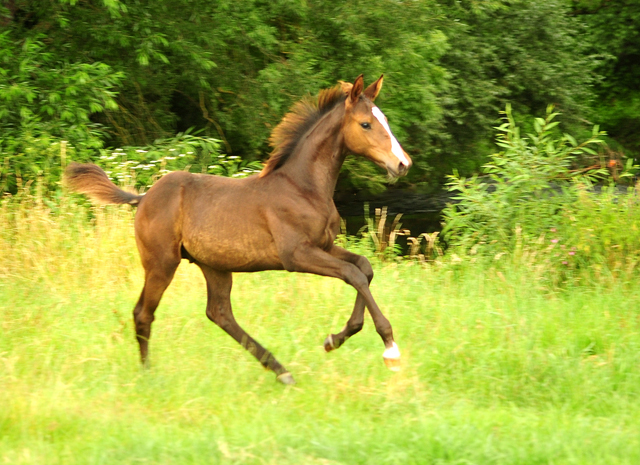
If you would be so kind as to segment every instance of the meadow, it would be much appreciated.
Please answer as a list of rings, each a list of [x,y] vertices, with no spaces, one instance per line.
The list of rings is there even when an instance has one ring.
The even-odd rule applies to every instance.
[[[342,328],[351,311],[356,292],[339,280],[282,272],[235,275],[232,301],[239,324],[274,353],[296,378],[296,386],[282,386],[233,340],[205,317],[205,282],[196,266],[183,261],[155,316],[150,346],[152,369],[140,369],[131,313],[143,283],[134,240],[130,208],[92,208],[72,197],[49,203],[36,199],[0,203],[0,463],[23,464],[508,464],[640,464],[640,285],[634,270],[606,270],[557,283],[543,270],[505,256],[493,263],[448,257],[424,264],[409,260],[374,260],[373,294],[391,322],[403,357],[402,371],[393,374],[382,363],[383,346],[368,316],[363,331],[329,355],[321,347],[325,336]]]

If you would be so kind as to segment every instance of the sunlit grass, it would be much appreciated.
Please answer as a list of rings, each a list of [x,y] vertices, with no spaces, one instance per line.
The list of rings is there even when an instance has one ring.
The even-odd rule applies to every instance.
[[[382,363],[383,346],[368,317],[363,331],[336,351],[326,355],[321,346],[326,334],[340,329],[350,314],[356,292],[335,279],[281,272],[235,275],[232,301],[238,322],[277,356],[299,381],[294,387],[283,386],[227,335],[206,318],[204,281],[197,267],[184,261],[157,311],[150,345],[152,370],[140,370],[130,314],[143,284],[136,253],[130,211],[123,209],[92,210],[64,201],[57,213],[44,205],[3,205],[0,242],[0,463],[91,464],[95,463],[400,464],[581,464],[640,463],[640,288],[628,277],[614,275],[582,284],[552,289],[538,273],[508,265],[498,268],[464,262],[422,265],[407,263],[375,264],[374,296],[392,323],[403,357],[403,371],[390,373]]]

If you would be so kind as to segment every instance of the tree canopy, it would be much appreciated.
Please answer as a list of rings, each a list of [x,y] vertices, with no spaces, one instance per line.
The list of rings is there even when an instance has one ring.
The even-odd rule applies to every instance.
[[[148,146],[194,129],[201,137],[220,139],[223,152],[249,161],[267,159],[269,134],[295,100],[344,80],[352,80],[362,72],[369,81],[385,73],[385,87],[379,99],[394,131],[416,163],[406,182],[422,190],[435,187],[456,167],[461,174],[477,172],[491,150],[493,125],[507,102],[521,115],[539,114],[550,103],[575,127],[586,121],[599,123],[615,137],[620,151],[634,156],[640,148],[637,126],[640,116],[638,23],[640,8],[632,1],[560,0],[527,1],[521,0],[382,0],[333,2],[322,0],[255,0],[237,1],[165,0],[126,2],[115,0],[4,0],[0,5],[0,145],[4,191],[16,189],[15,173],[29,178],[52,162],[61,140],[67,141],[74,157],[84,160],[97,159],[101,148]],[[342,186],[376,188],[384,178],[374,167],[354,159],[348,164]]]

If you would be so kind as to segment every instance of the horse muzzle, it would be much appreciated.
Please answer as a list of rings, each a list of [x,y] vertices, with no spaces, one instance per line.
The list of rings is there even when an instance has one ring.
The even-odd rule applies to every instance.
[[[405,176],[408,173],[409,169],[412,165],[412,161],[407,156],[408,164],[401,161],[393,166],[387,165],[386,168],[388,173],[391,178],[397,178]]]

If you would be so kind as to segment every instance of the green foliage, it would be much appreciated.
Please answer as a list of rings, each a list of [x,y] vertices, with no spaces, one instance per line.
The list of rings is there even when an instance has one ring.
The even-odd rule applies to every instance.
[[[123,77],[122,73],[112,71],[110,67],[101,63],[66,63],[46,48],[43,35],[25,39],[18,48],[8,32],[0,33],[0,143],[0,189],[15,192],[23,183],[38,177],[60,177],[60,155],[68,141],[73,148],[75,158],[87,160],[94,151],[103,145],[102,127],[91,120],[91,115],[109,109],[117,108],[115,88],[119,85]]]
[[[589,52],[598,58],[597,71],[603,78],[596,87],[597,100],[592,111],[610,135],[615,138],[616,143],[614,148],[637,159],[640,152],[640,135],[637,129],[640,125],[640,90],[637,84],[640,80],[640,31],[638,27],[640,20],[640,3],[632,1],[572,0],[573,14],[588,26],[584,39],[589,48]]]
[[[590,54],[584,38],[585,28],[579,19],[572,16],[568,5],[564,0],[526,1],[509,1],[498,0],[478,2],[445,2],[444,15],[453,22],[445,29],[450,46],[441,63],[451,74],[446,98],[443,102],[445,129],[439,132],[446,138],[441,142],[441,150],[431,163],[443,175],[455,167],[463,176],[478,172],[485,161],[484,154],[490,152],[491,128],[495,123],[495,115],[508,101],[521,115],[530,116],[540,114],[550,102],[564,115],[565,122],[577,127],[587,113],[593,98],[592,88],[597,79],[594,69],[597,64],[596,58]]]
[[[477,172],[491,149],[491,129],[496,111],[508,101],[522,114],[538,114],[550,101],[562,112],[573,133],[579,133],[594,107],[602,112],[609,133],[615,133],[623,147],[635,148],[633,131],[638,99],[633,90],[637,43],[633,26],[638,7],[614,2],[550,0],[538,2],[496,0],[399,2],[387,0],[332,2],[165,0],[153,2],[24,0],[3,3],[0,15],[0,116],[3,158],[12,158],[3,173],[5,188],[15,193],[20,180],[48,171],[50,146],[66,139],[81,160],[95,159],[100,147],[146,147],[196,127],[204,137],[220,139],[225,154],[247,160],[264,160],[269,154],[268,135],[294,101],[364,72],[369,81],[384,72],[386,79],[380,102],[395,133],[414,160],[414,167],[401,185],[433,190],[454,166],[463,176]],[[382,176],[363,163],[349,163],[338,188],[380,191],[386,185]],[[592,100],[595,84],[602,100]]]
[[[334,85],[339,79],[352,80],[362,72],[371,80],[384,72],[388,78],[383,98],[386,112],[397,135],[412,149],[407,130],[435,126],[440,117],[437,94],[444,90],[445,71],[436,63],[446,48],[446,37],[434,25],[430,2],[411,2],[404,4],[382,0],[362,4],[358,2],[317,2],[312,4],[291,2],[228,1],[212,2],[179,0],[131,3],[109,2],[88,3],[57,0],[29,2],[29,22],[20,15],[26,5],[21,4],[7,12],[8,35],[13,42],[2,45],[12,50],[39,37],[46,43],[46,53],[71,66],[107,66],[127,77],[118,81],[117,108],[104,106],[91,119],[107,129],[100,136],[106,145],[114,147],[152,145],[156,139],[166,139],[191,127],[201,128],[206,136],[222,139],[226,154],[248,160],[264,160],[269,152],[267,144],[269,133],[292,104],[303,96]],[[353,185],[380,188],[380,178],[369,183],[365,173]],[[421,163],[417,152],[417,166],[429,167]],[[78,108],[88,108],[86,103],[79,102]]]
[[[236,156],[230,156],[220,153],[220,140],[191,134],[187,132],[178,134],[173,139],[164,139],[158,140],[152,145],[144,147],[125,147],[116,149],[112,151],[102,150],[98,163],[116,183],[133,187],[142,190],[149,188],[158,178],[172,171],[182,170],[231,177],[244,177],[261,171],[262,163],[244,161]]]
[[[169,139],[161,139],[148,146],[98,150],[99,156],[94,162],[101,166],[116,184],[134,188],[141,191],[148,189],[158,178],[172,171],[183,170],[229,177],[244,177],[260,172],[263,164],[256,161],[246,161],[237,156],[229,156],[220,152],[220,140],[192,134],[187,131]],[[43,137],[30,140],[23,159],[40,160],[32,165],[30,170],[22,170],[15,162],[15,157],[6,157],[0,180],[2,189],[11,192],[16,186],[15,193],[19,194],[21,189],[37,181],[37,189],[54,190],[58,188],[62,171],[69,161],[84,161],[88,157],[67,142]]]
[[[401,250],[397,242],[398,237],[406,235],[410,232],[401,228],[402,224],[401,221],[402,214],[397,214],[392,221],[389,221],[386,207],[376,209],[372,219],[369,214],[369,205],[365,203],[365,225],[358,232],[357,236],[349,236],[346,232],[346,223],[342,224],[343,230],[336,240],[337,245],[364,256],[373,261],[379,262],[388,261],[398,261],[401,257]]]
[[[490,156],[490,162],[483,167],[486,178],[476,176],[465,178],[455,174],[450,177],[449,190],[459,192],[454,198],[460,202],[449,206],[444,210],[445,226],[443,232],[449,244],[474,254],[479,252],[494,253],[514,250],[518,234],[528,242],[533,242],[561,224],[563,212],[576,201],[580,184],[590,185],[591,181],[605,176],[607,172],[601,168],[588,171],[572,168],[578,157],[585,155],[597,155],[593,148],[603,144],[601,137],[606,134],[594,126],[592,137],[580,144],[569,134],[560,135],[556,128],[559,122],[553,121],[557,114],[550,105],[545,118],[534,119],[534,133],[523,138],[511,112],[511,107],[507,106],[503,124],[498,127],[497,145],[505,150]]]
[[[640,262],[640,204],[636,190],[631,188],[627,191],[621,191],[613,187],[607,187],[597,194],[585,189],[580,190],[576,200],[562,212],[562,219],[557,230],[553,232],[553,237],[556,241],[553,254],[554,264],[570,268],[575,268],[593,264],[599,269],[620,270],[635,269]]]

